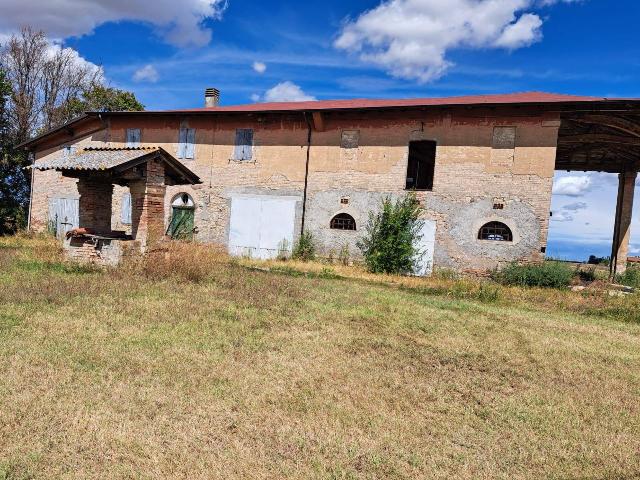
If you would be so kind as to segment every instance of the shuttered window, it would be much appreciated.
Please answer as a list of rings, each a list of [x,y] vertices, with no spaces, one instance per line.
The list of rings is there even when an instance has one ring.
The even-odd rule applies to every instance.
[[[178,148],[177,155],[179,159],[195,159],[195,129],[191,128],[180,128],[179,137],[179,143]]]
[[[236,129],[236,136],[233,160],[240,160],[244,161],[252,159],[253,147],[253,129]]]
[[[126,134],[126,147],[130,148],[139,147],[141,139],[141,132],[139,128],[133,128],[131,129],[127,129]]]
[[[132,223],[131,216],[132,218],[132,213],[131,194],[127,192],[123,194],[121,204],[121,223],[125,225],[129,225]]]

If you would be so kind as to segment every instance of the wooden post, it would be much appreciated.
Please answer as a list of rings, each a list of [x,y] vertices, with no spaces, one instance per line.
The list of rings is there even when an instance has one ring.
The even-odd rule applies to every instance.
[[[629,253],[630,229],[632,219],[635,184],[637,176],[637,171],[627,171],[619,174],[619,185],[616,209],[613,240],[610,269],[610,279],[614,280],[617,274],[624,273],[627,267],[627,261]]]

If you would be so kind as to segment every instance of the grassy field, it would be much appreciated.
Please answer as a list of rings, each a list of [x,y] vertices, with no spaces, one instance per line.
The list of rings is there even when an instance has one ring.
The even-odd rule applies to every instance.
[[[312,264],[235,262],[207,249],[179,246],[141,263],[105,273],[61,263],[57,247],[48,240],[19,238],[0,241],[0,479],[61,478],[316,478],[336,479],[383,478],[623,479],[640,477],[640,330],[638,297],[612,298],[606,295],[512,289],[447,278],[424,280],[369,276],[355,269]]]

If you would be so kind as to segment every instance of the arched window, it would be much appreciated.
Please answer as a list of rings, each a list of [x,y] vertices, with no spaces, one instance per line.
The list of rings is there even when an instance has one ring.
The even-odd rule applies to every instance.
[[[510,229],[506,224],[499,222],[490,222],[481,227],[478,235],[478,239],[483,240],[509,242],[513,242],[513,235]]]
[[[344,213],[340,213],[333,217],[330,223],[330,229],[346,230],[350,230],[355,231],[356,229],[356,223],[354,219],[351,215]]]

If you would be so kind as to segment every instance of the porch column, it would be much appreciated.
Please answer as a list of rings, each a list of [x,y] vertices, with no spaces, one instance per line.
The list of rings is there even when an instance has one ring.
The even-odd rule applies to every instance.
[[[111,232],[112,207],[113,185],[110,180],[97,177],[82,177],[78,179],[77,185],[79,196],[79,227],[87,228],[97,233],[107,233]]]
[[[159,160],[151,160],[146,165],[144,179],[129,184],[132,203],[132,237],[140,242],[144,251],[162,239],[165,234],[165,227],[164,202],[166,190],[164,164]]]
[[[637,171],[627,171],[619,174],[619,185],[614,230],[610,270],[610,275],[612,279],[618,274],[624,273],[627,267],[627,259],[629,255],[630,228],[632,216],[635,186]]]

